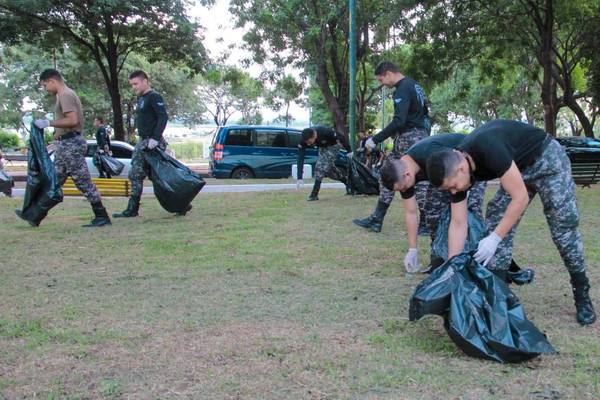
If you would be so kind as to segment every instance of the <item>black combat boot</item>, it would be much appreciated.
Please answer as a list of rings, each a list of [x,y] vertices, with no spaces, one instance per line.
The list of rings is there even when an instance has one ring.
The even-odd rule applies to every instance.
[[[571,281],[577,313],[576,314],[578,322],[582,325],[592,325],[596,320],[596,316],[589,294],[590,285],[585,272],[580,272],[578,273],[571,273]]]
[[[311,193],[307,201],[314,201],[318,200],[318,195],[320,188],[321,184],[321,180],[316,179]]]
[[[99,175],[98,177],[103,179],[107,177],[106,176],[104,172],[103,171],[99,171]]]
[[[383,221],[389,207],[389,204],[379,201],[375,210],[372,216],[372,221],[369,227],[371,231],[376,233],[381,232],[382,228]]]
[[[354,219],[353,222],[355,224],[366,229],[371,229],[372,224],[375,222],[375,219],[379,209],[380,209],[382,202],[378,202],[376,209],[373,212],[369,217],[362,219]],[[385,211],[384,214],[385,216]]]
[[[82,226],[85,227],[99,227],[112,224],[106,210],[101,201],[91,204],[95,217],[89,224]]]
[[[129,200],[127,208],[122,212],[120,213],[114,213],[113,216],[115,218],[121,218],[134,217],[138,216],[138,214],[140,203],[140,199],[139,197],[135,197],[131,196]]]

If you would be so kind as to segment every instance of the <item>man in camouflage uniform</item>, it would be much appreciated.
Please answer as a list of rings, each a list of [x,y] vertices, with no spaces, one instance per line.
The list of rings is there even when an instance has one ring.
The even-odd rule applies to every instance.
[[[99,178],[111,178],[111,174],[109,170],[105,170],[100,158],[102,154],[112,155],[110,149],[110,138],[107,130],[104,125],[104,121],[102,117],[96,117],[94,120],[94,127],[97,128],[95,135],[96,143],[97,145],[96,152],[93,158],[93,162],[99,172]]]
[[[400,159],[387,159],[381,170],[381,182],[388,190],[399,191],[403,201],[408,242],[408,251],[405,257],[404,262],[407,272],[412,273],[420,270],[420,264],[418,260],[417,242],[418,210],[415,193],[418,183],[428,181],[426,163],[429,155],[438,151],[457,147],[466,136],[461,134],[439,134],[424,139],[411,146]],[[450,192],[432,186],[428,186],[426,198],[425,214],[431,243],[432,246],[437,232],[437,227],[441,216],[450,204]],[[469,208],[477,215],[482,216],[481,204],[485,193],[486,182],[478,182],[469,193]],[[432,251],[429,270],[435,268],[443,263],[442,259],[435,258]]]
[[[452,214],[449,232],[449,257],[458,254],[463,251],[467,217],[465,195],[472,182],[500,178],[501,187],[486,208],[486,221],[490,234],[479,242],[475,259],[495,272],[508,270],[512,256],[512,240],[519,222],[525,210],[535,195],[539,194],[553,240],[570,275],[575,302],[578,322],[583,325],[593,324],[596,317],[589,294],[590,285],[587,277],[581,237],[578,229],[579,217],[569,159],[561,146],[542,130],[517,121],[495,120],[485,124],[474,131],[454,150],[445,150],[431,155],[427,162],[427,169],[431,184],[450,191],[452,195]]]
[[[425,95],[421,87],[412,79],[403,75],[392,62],[382,62],[375,68],[375,75],[380,83],[388,87],[396,87],[393,97],[394,105],[394,116],[391,122],[379,133],[365,142],[366,147],[373,148],[389,137],[394,137],[393,149],[388,157],[392,159],[399,159],[411,145],[428,136],[430,124],[428,114]],[[374,232],[381,232],[383,220],[394,197],[394,191],[387,189],[380,181],[380,192],[376,209],[370,216],[364,219],[356,219],[352,221],[357,225],[369,229]],[[427,183],[423,182],[418,184],[416,189],[417,201],[420,210],[424,210],[427,187]]]
[[[76,186],[85,196],[90,203],[95,216],[93,220],[85,227],[97,227],[112,224],[101,201],[101,196],[91,178],[85,159],[87,143],[81,134],[83,130],[84,119],[80,100],[74,91],[66,85],[60,73],[53,69],[47,69],[41,73],[39,79],[44,89],[56,97],[56,101],[54,113],[55,120],[39,119],[34,121],[35,125],[42,130],[50,126],[55,127],[54,138],[57,142],[57,148],[54,154],[54,164],[58,182],[62,187],[68,176],[71,176]],[[16,211],[19,216],[20,211]]]
[[[144,71],[138,70],[130,74],[129,81],[132,88],[138,97],[136,112],[136,124],[139,139],[135,146],[128,176],[131,182],[132,189],[127,208],[123,212],[112,214],[116,218],[126,218],[138,216],[139,207],[143,190],[143,181],[147,176],[147,151],[155,148],[166,149],[167,143],[162,136],[168,120],[166,109],[162,96],[150,88],[148,75]],[[191,208],[191,204],[187,211]]]
[[[336,132],[333,129],[322,126],[316,126],[307,128],[302,131],[302,139],[298,146],[297,177],[297,189],[303,185],[303,171],[305,152],[306,147],[315,146],[319,148],[318,158],[315,167],[315,180],[313,189],[307,201],[317,201],[322,180],[326,177],[340,181],[347,185],[347,180],[347,175],[338,168],[335,163],[338,154],[341,148],[346,149],[348,158],[353,156],[348,141],[344,135]],[[349,189],[347,186],[347,194]]]

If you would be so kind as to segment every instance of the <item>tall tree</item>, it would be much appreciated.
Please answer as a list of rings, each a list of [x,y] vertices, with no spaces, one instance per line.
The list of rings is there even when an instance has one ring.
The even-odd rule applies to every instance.
[[[271,63],[280,70],[289,65],[303,70],[309,76],[314,77],[316,85],[319,89],[330,114],[334,128],[339,132],[348,133],[347,117],[349,108],[357,99],[349,99],[349,80],[348,65],[349,35],[347,1],[343,0],[328,1],[324,0],[316,0],[308,2],[300,0],[291,0],[283,2],[279,0],[231,0],[230,10],[236,17],[238,26],[249,29],[243,38],[252,53],[255,61],[261,64]],[[371,37],[372,29],[387,12],[386,8],[389,4],[379,1],[369,0],[358,3],[357,24],[357,36],[358,42],[357,65],[367,62],[371,51]]]
[[[204,74],[202,83],[198,89],[199,99],[206,104],[206,111],[211,117],[217,126],[225,125],[234,113],[239,112],[242,114],[242,120],[249,122],[255,121],[258,118],[259,98],[262,92],[262,84],[245,72],[235,67],[220,65],[216,65]]]
[[[54,48],[57,43],[65,42],[72,46],[75,53],[82,60],[93,59],[100,71],[110,96],[113,113],[113,123],[117,139],[124,139],[124,134],[121,99],[121,93],[119,87],[120,73],[129,55],[134,52],[144,55],[150,61],[167,60],[172,63],[186,65],[194,71],[200,71],[206,60],[205,50],[198,37],[200,27],[187,16],[186,7],[189,3],[185,0],[136,0],[118,1],[82,0],[78,1],[56,0],[0,0],[0,41],[11,43],[18,41],[34,42],[48,49]]]
[[[573,72],[582,61],[585,33],[585,28],[598,12],[600,4],[599,0],[584,0],[576,2],[568,0],[491,0],[483,2],[478,0],[457,0],[431,1],[413,1],[417,21],[417,41],[431,41],[438,61],[442,61],[448,69],[455,64],[467,62],[484,54],[488,57],[514,59],[516,53],[523,62],[534,56],[540,71],[540,95],[543,106],[545,127],[548,133],[556,135],[556,119],[560,108],[567,106],[577,115],[587,135],[592,134],[589,123],[577,102],[579,98],[586,97],[585,93],[578,92],[573,83]],[[492,49],[491,53],[482,50]]]
[[[267,105],[275,111],[279,111],[284,108],[285,112],[282,119],[287,127],[291,121],[289,109],[292,102],[301,103],[300,98],[303,88],[302,83],[298,82],[292,75],[286,75],[275,83],[275,87],[268,93],[266,101]]]

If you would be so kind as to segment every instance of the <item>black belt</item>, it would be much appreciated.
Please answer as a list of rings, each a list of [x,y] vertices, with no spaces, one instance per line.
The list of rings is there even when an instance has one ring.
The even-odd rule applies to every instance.
[[[72,139],[82,134],[80,132],[72,131],[74,132],[70,132],[60,135],[60,136],[58,140],[61,140]]]

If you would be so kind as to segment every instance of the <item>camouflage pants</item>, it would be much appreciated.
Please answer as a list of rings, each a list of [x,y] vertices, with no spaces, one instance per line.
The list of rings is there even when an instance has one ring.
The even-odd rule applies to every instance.
[[[57,148],[54,154],[54,164],[55,170],[60,186],[64,184],[68,176],[71,176],[76,186],[85,196],[90,203],[96,203],[101,201],[101,196],[91,178],[86,162],[85,158],[87,147],[87,142],[80,134],[76,137],[62,140],[57,142]]]
[[[413,129],[395,137],[394,139],[393,148],[388,157],[397,159],[403,156],[410,146],[422,139],[428,136],[428,131],[421,129]],[[426,198],[427,194],[428,182],[420,182],[415,187],[416,199],[420,210],[423,211],[425,207]],[[379,185],[380,192],[379,197],[379,201],[389,205],[394,198],[395,192],[386,188],[380,180]]]
[[[583,253],[583,243],[578,229],[579,215],[575,194],[575,186],[571,173],[570,162],[564,150],[556,140],[550,140],[550,142],[534,164],[524,169],[521,173],[527,189],[530,203],[537,193],[540,197],[544,212],[554,243],[558,249],[565,265],[570,273],[583,272],[586,268]],[[502,217],[511,199],[507,192],[501,187],[487,206],[486,215],[486,223],[490,231],[496,228]],[[494,262],[490,269],[505,270],[509,268],[512,257],[513,239],[520,219],[500,244],[496,253]]]
[[[425,212],[430,235],[431,243],[434,241],[440,219],[445,210],[449,207],[451,198],[450,192],[437,187],[429,186],[427,193]],[[469,191],[468,196],[468,210],[482,219],[483,219],[482,205],[484,199],[487,182],[476,182]]]
[[[335,165],[336,157],[342,145],[336,144],[331,146],[319,148],[318,158],[315,167],[315,180],[322,180],[326,177],[346,183],[346,175]]]
[[[130,170],[128,176],[132,186],[131,197],[140,199],[143,191],[143,181],[147,176],[146,149],[149,139],[144,139],[139,141],[135,146],[132,157]],[[158,145],[162,150],[166,149],[167,144],[162,138]]]

